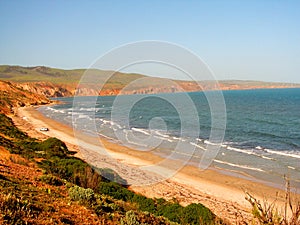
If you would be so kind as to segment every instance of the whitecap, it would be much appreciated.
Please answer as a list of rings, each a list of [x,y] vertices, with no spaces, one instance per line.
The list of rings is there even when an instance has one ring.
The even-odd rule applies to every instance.
[[[267,152],[273,154],[284,156],[295,158],[299,158],[300,160],[300,155],[296,154],[292,154],[285,151],[277,151],[269,149],[263,149]]]
[[[190,144],[205,151],[207,150],[203,147],[193,142],[190,142]]]
[[[248,165],[241,165],[232,163],[226,162],[219,160],[215,160],[217,159],[213,160],[218,163],[228,165],[234,167],[245,169],[250,170],[262,172],[266,172],[265,171],[259,168],[247,166]]]
[[[149,133],[147,130],[139,128],[132,127],[131,129],[134,131],[142,133],[148,135],[150,135],[150,131]]]
[[[241,149],[228,146],[227,149],[229,150],[238,152],[250,155],[253,155],[253,152],[248,150],[245,150]]]

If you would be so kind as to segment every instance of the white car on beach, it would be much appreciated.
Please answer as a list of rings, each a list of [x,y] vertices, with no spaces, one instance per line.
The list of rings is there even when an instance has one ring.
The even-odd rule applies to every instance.
[[[40,131],[48,131],[50,130],[46,127],[42,127],[41,129],[40,127]]]

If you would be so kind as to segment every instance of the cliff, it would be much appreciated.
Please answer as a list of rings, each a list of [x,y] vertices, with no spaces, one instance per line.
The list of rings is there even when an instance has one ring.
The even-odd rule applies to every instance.
[[[15,83],[16,86],[21,89],[25,90],[29,92],[48,97],[65,97],[72,96],[74,93],[75,87],[72,85],[55,84],[50,82],[35,82],[29,83],[31,82],[27,82],[25,83]]]
[[[50,103],[50,100],[43,95],[38,94],[29,92],[28,90],[25,90],[10,82],[4,81],[0,81],[0,113],[8,114],[12,114],[14,112],[14,108],[16,107],[32,105],[39,105],[43,104]]]
[[[73,96],[75,93],[82,96],[109,95],[117,95],[121,92],[123,94],[154,94],[158,93],[191,92],[207,90],[214,90],[218,89],[225,90],[238,90],[251,89],[274,88],[291,88],[300,87],[300,84],[278,83],[271,82],[249,81],[228,80],[220,81],[218,85],[211,81],[203,81],[195,82],[191,81],[171,80],[162,78],[148,77],[140,74],[116,72],[93,69],[88,71],[94,76],[97,81],[93,80],[88,84],[80,84],[78,87],[81,78],[86,71],[85,69],[67,70],[58,69],[41,66],[31,67],[9,66],[0,66],[0,79],[15,82],[18,88],[31,92],[38,95],[42,95],[48,97],[66,97]],[[104,85],[101,90],[94,88],[95,82],[100,85]],[[109,80],[105,80],[106,76],[111,74],[115,73]]]

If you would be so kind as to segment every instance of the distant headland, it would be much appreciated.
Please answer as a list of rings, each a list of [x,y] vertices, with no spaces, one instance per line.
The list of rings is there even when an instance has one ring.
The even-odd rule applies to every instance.
[[[140,74],[132,73],[125,73],[101,70],[94,69],[90,71],[97,77],[97,81],[104,84],[101,91],[94,89],[89,85],[78,84],[86,69],[76,69],[68,70],[53,68],[42,66],[27,67],[6,65],[0,65],[0,80],[12,82],[24,90],[48,97],[69,97],[74,95],[75,93],[82,96],[109,95],[128,94],[153,94],[162,93],[183,92],[181,91],[191,92],[220,89],[221,90],[235,90],[258,89],[283,88],[296,88],[300,87],[300,84],[254,81],[232,80],[222,80],[218,81],[218,85],[212,81],[195,81],[171,80],[174,85],[170,85],[169,79],[163,78],[151,77]],[[131,86],[125,90],[122,89],[138,78],[140,82],[134,86]],[[113,74],[108,81],[105,81],[106,74]],[[148,78],[144,80],[140,78]]]

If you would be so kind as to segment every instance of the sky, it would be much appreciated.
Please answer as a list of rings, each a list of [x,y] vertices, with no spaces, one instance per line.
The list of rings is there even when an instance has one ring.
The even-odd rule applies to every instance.
[[[147,40],[157,40],[175,43],[188,49],[201,58],[211,69],[218,80],[230,79],[271,81],[300,83],[300,1],[282,0],[220,0],[178,1],[174,0],[130,1],[72,1],[68,0],[60,1],[52,1],[38,0],[34,1],[0,0],[0,64],[31,66],[41,65],[64,69],[87,68],[98,58],[118,46],[133,42]]]

